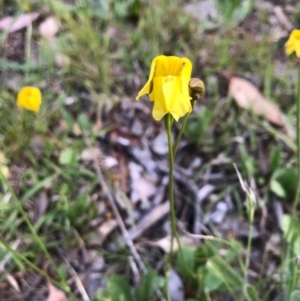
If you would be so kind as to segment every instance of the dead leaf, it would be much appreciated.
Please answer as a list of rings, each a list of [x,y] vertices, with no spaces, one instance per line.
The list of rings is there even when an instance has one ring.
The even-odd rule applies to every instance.
[[[263,116],[269,121],[275,124],[280,126],[284,126],[283,114],[282,114],[277,106],[271,101],[265,98],[260,92],[253,84],[246,80],[238,77],[232,77],[229,82],[229,94],[233,96],[239,106],[244,109],[251,110],[259,116]]]
[[[38,12],[33,12],[31,13],[25,13],[16,18],[8,16],[1,19],[0,22],[0,29],[4,30],[8,30],[9,33],[11,33],[22,29],[27,27],[29,25],[40,16]]]
[[[58,32],[60,27],[60,23],[58,19],[52,16],[50,17],[49,17],[42,22],[39,27],[39,31],[42,37],[43,36],[46,40],[51,41],[52,41],[55,36]]]
[[[49,293],[47,300],[48,301],[67,301],[67,297],[65,293],[61,290],[52,285],[49,281],[48,283],[48,287]]]
[[[171,249],[171,236],[168,235],[168,236],[162,238],[150,244],[161,248],[165,253],[169,253]],[[189,246],[194,249],[196,249],[196,248],[199,244],[196,240],[190,237],[186,236],[181,236],[180,239],[181,245],[184,246]],[[177,251],[179,248],[178,242],[174,238],[173,245],[173,251]]]
[[[96,236],[98,245],[99,244],[102,244],[110,233],[118,226],[117,221],[113,219],[112,219],[103,223],[98,229],[99,236]]]
[[[84,161],[93,161],[95,159],[99,158],[101,156],[101,152],[99,148],[97,147],[90,147],[85,149],[84,149],[82,153],[81,154],[81,159]]]
[[[42,191],[37,198],[34,203],[34,217],[33,219],[34,223],[38,222],[41,217],[44,216],[49,205],[49,199],[45,191]]]
[[[165,202],[165,203],[159,205],[155,208],[152,210],[140,220],[136,226],[129,230],[129,234],[132,240],[135,240],[139,237],[147,230],[156,223],[164,217],[170,211],[170,207],[169,202]]]
[[[131,181],[131,193],[130,198],[133,204],[138,203],[136,202],[141,201],[142,208],[145,209],[149,209],[150,205],[149,200],[149,198],[153,196],[157,190],[157,189],[154,179],[153,181],[149,175],[144,173],[142,166],[139,165],[134,162],[130,162],[128,165]]]

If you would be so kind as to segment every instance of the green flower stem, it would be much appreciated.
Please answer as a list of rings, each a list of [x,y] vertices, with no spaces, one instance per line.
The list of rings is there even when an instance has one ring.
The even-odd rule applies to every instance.
[[[295,216],[298,204],[299,204],[300,198],[300,67],[299,65],[298,75],[297,94],[297,117],[296,115],[297,121],[296,131],[297,133],[297,157],[298,177],[297,188],[296,197],[294,202],[293,211],[293,215]]]
[[[174,200],[174,182],[173,178],[174,168],[174,156],[172,142],[172,136],[171,129],[173,121],[173,117],[169,114],[167,114],[164,120],[168,139],[169,157],[169,191],[168,189],[169,195],[170,208],[171,230],[171,244],[170,255],[169,259],[171,262],[171,258],[173,253],[173,242],[175,237],[178,243],[179,249],[181,252],[181,246],[180,239],[177,232],[176,227],[175,205]]]
[[[190,113],[187,113],[184,117],[184,119],[180,130],[177,137],[176,136],[176,140],[173,148],[173,153],[174,157],[175,157],[180,141],[185,128],[189,117]]]

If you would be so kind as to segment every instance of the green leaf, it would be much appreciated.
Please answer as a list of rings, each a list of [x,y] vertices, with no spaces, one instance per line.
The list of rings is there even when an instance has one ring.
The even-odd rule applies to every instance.
[[[140,284],[136,289],[135,293],[137,301],[140,301],[151,300],[151,298],[158,284],[158,276],[155,270],[151,269],[150,268],[144,276],[143,276]]]
[[[247,300],[248,301],[259,301],[258,295],[257,291],[255,287],[251,285],[246,285],[244,288],[244,293]]]
[[[300,290],[296,290],[292,292],[290,297],[290,301],[300,301]]]
[[[194,253],[194,260],[196,267],[199,267],[205,265],[208,259],[212,257],[217,254],[217,248],[218,247],[214,246],[214,242],[211,242],[207,241],[203,244],[202,244],[198,247],[197,248]]]
[[[28,189],[21,199],[20,202],[22,203],[26,201],[38,192],[43,189],[44,189],[45,186],[49,184],[53,181],[54,176],[50,176],[36,183],[32,188]]]
[[[273,173],[276,169],[280,168],[281,165],[282,167],[282,163],[281,150],[277,147],[273,147],[271,151],[269,162],[270,168],[270,172]]]
[[[107,288],[112,301],[132,301],[132,298],[130,292],[130,287],[126,279],[123,278],[123,277],[115,275],[108,279],[107,284]]]
[[[75,163],[76,163],[76,150],[75,150],[71,148],[65,148],[61,153],[59,159],[59,163],[62,165],[71,165]]]
[[[232,291],[236,289],[241,288],[243,285],[243,281],[241,276],[237,274],[231,266],[224,260],[221,257],[217,256],[216,257],[209,259],[206,264],[207,270],[217,278],[221,280],[223,284],[227,287],[228,290]]]
[[[297,186],[297,172],[295,169],[289,168],[281,168],[283,169],[275,170],[277,171],[273,174],[272,179],[275,179],[280,183],[284,190],[286,194],[286,199],[291,202],[294,200],[295,190]]]
[[[280,183],[276,180],[275,179],[271,179],[270,186],[271,191],[279,197],[283,198],[286,197],[286,193],[284,189]]]
[[[203,287],[203,291],[204,291],[208,293],[212,292],[220,288],[220,287],[223,283],[215,274],[208,271],[205,272],[203,281],[202,285]]]
[[[300,251],[300,231],[299,233],[300,225],[299,220],[290,215],[285,214],[282,219],[281,226],[282,230],[284,234],[284,237],[287,242],[292,245],[294,253],[299,255]]]
[[[82,130],[90,130],[91,128],[91,124],[89,119],[88,118],[87,114],[81,113],[83,114],[80,114],[77,120],[79,125]]]
[[[194,256],[194,252],[191,247],[185,246],[183,247],[182,248],[180,253],[180,250],[177,254],[177,267],[178,271],[182,277],[186,280],[193,278],[194,274],[195,265]]]

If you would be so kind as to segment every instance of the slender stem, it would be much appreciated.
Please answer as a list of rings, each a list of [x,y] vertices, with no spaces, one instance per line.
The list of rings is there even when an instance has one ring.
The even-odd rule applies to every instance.
[[[254,213],[255,209],[254,206],[254,202],[250,195],[247,196],[248,208],[248,213],[249,227],[249,231],[247,245],[247,249],[245,267],[245,273],[244,277],[245,279],[244,284],[246,285],[248,282],[248,271],[250,263],[251,249],[252,244],[253,228]]]
[[[176,218],[175,214],[174,193],[174,182],[173,178],[174,168],[174,160],[172,142],[172,135],[171,131],[172,121],[172,116],[168,113],[165,118],[165,123],[168,141],[169,155],[169,181],[168,192],[170,204],[170,208],[171,230],[171,245],[170,254],[173,254],[173,243],[175,235],[176,229]]]
[[[179,133],[178,134],[177,138],[176,136],[176,141],[175,141],[173,149],[173,153],[174,157],[175,157],[180,141],[185,128],[189,117],[190,113],[187,113],[184,117],[184,119]]]
[[[181,251],[181,246],[180,239],[177,232],[176,227],[175,203],[174,200],[174,181],[173,177],[174,169],[174,158],[172,142],[172,138],[171,127],[173,122],[173,118],[169,113],[165,118],[165,125],[168,139],[169,157],[169,191],[168,189],[169,194],[170,208],[171,230],[171,244],[170,255],[169,259],[171,262],[171,258],[173,253],[173,249],[174,245],[173,244],[174,238],[176,238],[178,245],[180,253]]]
[[[297,208],[300,198],[300,67],[299,65],[298,75],[297,94],[297,117],[296,115],[297,120],[297,124],[296,128],[297,134],[297,158],[298,176],[297,188],[296,197],[294,202],[293,211],[293,216],[295,216]]]
[[[169,285],[170,270],[170,266],[168,266],[168,271],[166,273],[166,283],[165,287],[166,291],[166,295],[167,301],[172,301],[171,299]]]

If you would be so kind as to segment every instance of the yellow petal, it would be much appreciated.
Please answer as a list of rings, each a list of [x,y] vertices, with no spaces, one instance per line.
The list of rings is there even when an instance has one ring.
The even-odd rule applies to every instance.
[[[42,101],[42,98],[40,90],[38,88],[29,86],[24,86],[19,92],[17,98],[17,105],[22,108],[36,112],[38,112]]]
[[[292,31],[290,35],[289,39],[294,40],[300,40],[300,30],[298,29],[296,29]]]
[[[286,43],[285,50],[286,55],[289,55],[293,53],[295,49],[294,50],[294,45],[290,45],[289,47]]]
[[[170,76],[166,77],[158,77],[154,78],[153,83],[153,90],[149,97],[154,101],[154,105],[152,115],[155,120],[161,120],[166,113],[171,113],[176,121],[181,117],[192,110],[189,94],[184,95],[181,89],[182,85],[180,77]]]
[[[300,40],[297,40],[295,44],[295,50],[297,57],[300,57]]]
[[[182,91],[182,83],[180,77],[175,77],[175,82],[173,94],[171,101],[168,108],[169,113],[173,116],[176,121],[181,117],[192,111],[192,108],[189,93],[183,94]]]
[[[180,75],[183,66],[182,62],[182,58],[177,57],[173,56],[170,56],[169,59],[169,75],[173,75],[176,76]]]
[[[170,66],[169,61],[169,57],[162,55],[160,55],[155,58],[157,69],[156,67],[155,75],[153,76],[157,77],[161,76],[163,77],[171,74],[169,72]]]
[[[161,77],[155,77],[153,80],[153,88],[152,92],[149,96],[152,101],[154,101],[154,105],[152,113],[154,119],[158,121],[162,119],[164,115],[168,113],[168,112],[163,91],[163,85],[165,78],[160,76]]]
[[[164,77],[163,82],[162,90],[163,90],[164,99],[166,108],[168,112],[169,112],[171,105],[173,101],[174,95],[178,90],[176,87],[177,81],[175,76],[166,76],[168,77]],[[181,91],[180,92],[181,94]]]
[[[151,82],[154,76],[154,74],[156,67],[156,59],[155,57],[152,61],[151,65],[150,74],[147,82],[144,86],[139,92],[136,98],[136,100],[139,100],[140,97],[151,92],[150,90],[151,84]]]
[[[170,75],[177,76],[180,74],[182,67],[182,59],[178,57],[174,56],[168,56],[160,55],[162,56],[158,56],[154,59],[156,60],[157,68],[154,76],[166,76]]]
[[[192,64],[190,60],[186,58],[182,58],[181,61],[183,66],[180,74],[182,86],[181,85],[182,93],[185,97],[189,95],[189,87],[188,87],[191,76],[192,70]]]
[[[297,57],[300,57],[300,50],[298,50],[300,46],[300,30],[296,29],[297,30],[293,30],[290,35],[288,40],[285,44],[285,51],[287,55],[291,55],[295,50],[296,52]]]

